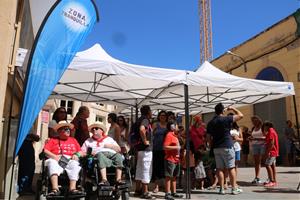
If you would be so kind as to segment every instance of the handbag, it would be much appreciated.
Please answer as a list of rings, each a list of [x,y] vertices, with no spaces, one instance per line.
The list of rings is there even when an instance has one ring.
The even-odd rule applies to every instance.
[[[58,162],[59,166],[60,165],[64,170],[68,164],[70,160],[71,159],[69,159],[66,157],[61,153],[61,156]],[[60,143],[60,139],[59,142],[59,147],[62,153],[62,151]]]
[[[68,162],[71,160],[69,159],[63,155],[62,154],[58,162],[58,163],[64,170],[65,168],[68,164]]]

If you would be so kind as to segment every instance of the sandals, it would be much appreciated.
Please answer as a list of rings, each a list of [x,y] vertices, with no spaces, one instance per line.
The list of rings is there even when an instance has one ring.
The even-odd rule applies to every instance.
[[[47,194],[50,196],[59,196],[61,193],[59,189],[53,189]]]
[[[103,180],[98,184],[101,186],[110,186],[110,184],[107,180]]]
[[[83,194],[83,192],[79,190],[75,189],[73,189],[69,191],[69,195],[79,195]]]

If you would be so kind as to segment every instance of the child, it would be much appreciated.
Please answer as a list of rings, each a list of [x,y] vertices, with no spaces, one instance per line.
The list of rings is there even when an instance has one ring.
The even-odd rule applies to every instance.
[[[176,134],[175,133],[176,125],[174,122],[170,121],[167,124],[167,131],[168,131],[165,137],[163,145],[164,146],[165,154],[165,189],[166,193],[165,195],[165,199],[172,200],[175,198],[182,198],[182,195],[176,193],[176,179],[180,172],[179,157],[180,146],[179,141]]]
[[[209,155],[206,153],[206,149],[204,145],[201,145],[195,154],[195,156],[196,166],[194,170],[195,175],[196,183],[199,183],[200,189],[200,190],[204,190],[204,181],[206,177],[205,167],[204,166],[204,161],[206,165],[207,164]]]
[[[264,134],[266,138],[265,142],[266,148],[266,159],[265,163],[268,174],[269,180],[269,182],[265,183],[264,186],[267,187],[272,187],[277,186],[276,173],[276,157],[279,156],[279,149],[278,140],[278,136],[274,128],[273,127],[273,123],[265,121],[262,127],[263,133]]]

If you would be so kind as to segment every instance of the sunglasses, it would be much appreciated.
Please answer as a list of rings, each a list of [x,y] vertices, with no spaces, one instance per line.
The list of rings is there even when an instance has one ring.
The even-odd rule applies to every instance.
[[[70,132],[72,130],[70,128],[66,127],[67,128],[62,128],[57,131],[63,131]]]
[[[95,127],[91,129],[93,131],[98,130],[102,130],[102,129],[98,127]]]

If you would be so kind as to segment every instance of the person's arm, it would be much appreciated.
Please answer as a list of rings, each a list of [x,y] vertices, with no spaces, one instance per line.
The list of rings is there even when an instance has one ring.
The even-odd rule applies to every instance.
[[[60,157],[60,155],[57,155],[53,153],[46,149],[44,149],[44,152],[48,158],[51,158],[56,160],[59,161]]]
[[[238,142],[243,142],[243,135],[241,127],[239,130],[239,135],[233,137],[234,140]]]
[[[145,145],[149,145],[150,143],[151,142],[147,140],[146,133],[146,129],[144,125],[141,125],[140,128],[140,134],[142,141]]]
[[[117,152],[118,153],[122,152],[121,151],[121,149],[120,146],[116,143],[114,144],[110,143],[106,143],[108,144],[104,144],[104,148],[109,148]]]
[[[235,108],[231,106],[230,106],[226,109],[229,110],[230,110],[234,112],[233,119],[234,122],[241,120],[244,116],[242,113],[242,112]]]
[[[116,144],[120,144],[121,138],[121,129],[117,124],[115,127],[115,137],[114,140],[118,143]]]

